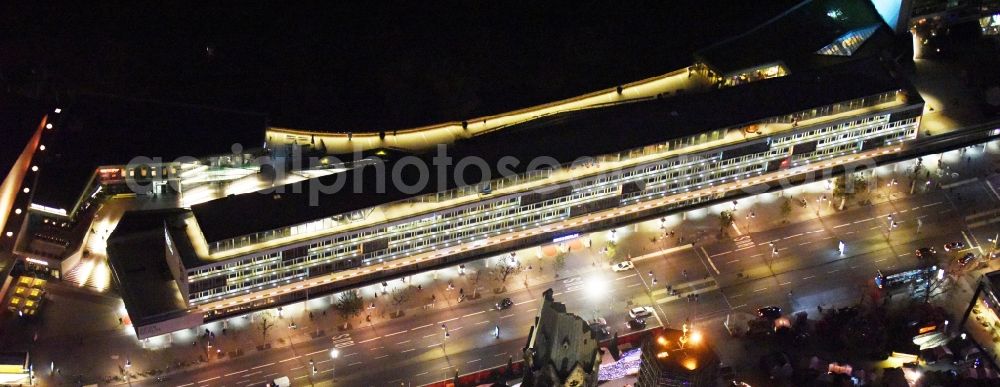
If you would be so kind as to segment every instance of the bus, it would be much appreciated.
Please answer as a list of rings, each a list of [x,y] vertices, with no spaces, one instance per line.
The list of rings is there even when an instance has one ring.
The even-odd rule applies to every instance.
[[[920,282],[932,278],[938,270],[937,265],[933,265],[909,269],[901,269],[883,272],[877,269],[874,281],[876,287],[880,289],[892,289],[911,284]]]

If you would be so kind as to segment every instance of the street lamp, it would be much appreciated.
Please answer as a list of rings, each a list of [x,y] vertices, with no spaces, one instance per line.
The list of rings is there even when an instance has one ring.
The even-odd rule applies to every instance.
[[[335,348],[332,348],[330,352],[331,360],[336,360],[339,356],[339,350]],[[335,362],[331,361],[331,376],[332,378],[335,373]]]

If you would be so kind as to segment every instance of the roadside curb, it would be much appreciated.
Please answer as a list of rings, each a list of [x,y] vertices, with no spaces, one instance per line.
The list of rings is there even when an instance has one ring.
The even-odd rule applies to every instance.
[[[634,262],[645,259],[653,258],[658,256],[665,255],[676,252],[691,249],[693,249],[694,245],[695,244],[691,243],[662,250],[650,253],[640,256],[631,258],[630,261]]]

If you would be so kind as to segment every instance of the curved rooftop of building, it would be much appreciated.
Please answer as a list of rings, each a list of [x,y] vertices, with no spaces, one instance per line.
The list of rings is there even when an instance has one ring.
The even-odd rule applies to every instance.
[[[468,157],[478,157],[484,161],[492,178],[503,176],[498,166],[500,158],[514,156],[521,163],[508,169],[516,173],[526,171],[529,161],[539,157],[548,157],[561,164],[568,164],[582,157],[614,153],[704,132],[753,122],[762,119],[888,91],[910,88],[908,81],[895,77],[873,57],[814,72],[804,72],[713,91],[562,113],[540,118],[483,135],[460,141],[448,147],[448,155],[456,161]],[[381,191],[378,182],[384,182],[385,176],[379,177],[376,168],[368,167],[318,178],[281,187],[280,195],[249,193],[223,198],[191,206],[205,239],[210,242],[301,223],[371,207],[423,194],[479,183],[485,178],[478,168],[464,168],[461,181],[454,176],[454,165],[441,171],[430,167],[427,179],[435,183],[442,172],[448,176],[440,178],[446,185],[428,184],[417,193],[407,192],[387,183]],[[342,180],[344,188],[334,193],[313,195],[309,185],[329,187]],[[230,221],[231,215],[251,213],[256,215],[237,222]],[[417,169],[403,169],[404,180],[410,184],[419,178],[407,174]],[[431,166],[435,151],[418,156]],[[356,179],[361,190],[353,190]]]

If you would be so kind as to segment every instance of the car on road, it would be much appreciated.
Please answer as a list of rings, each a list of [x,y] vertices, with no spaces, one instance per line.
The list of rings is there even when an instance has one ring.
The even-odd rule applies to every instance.
[[[589,326],[591,330],[597,338],[599,340],[603,340],[611,336],[606,320],[603,318],[596,318],[589,321]]]
[[[936,254],[936,250],[931,247],[921,247],[915,251],[915,256],[919,259],[928,259],[933,258],[934,254]]]
[[[496,303],[496,309],[499,310],[503,310],[508,309],[513,306],[513,301],[509,298],[505,298],[500,301]]]
[[[646,318],[652,316],[654,313],[654,309],[649,306],[643,306],[641,307],[632,308],[629,312],[629,316],[634,319],[637,318]]]
[[[782,312],[781,308],[777,306],[769,306],[763,307],[758,309],[757,312],[759,317],[773,320],[777,319],[781,316]]]
[[[624,261],[616,264],[612,265],[612,269],[614,272],[618,272],[630,270],[634,268],[634,264],[630,261]]]
[[[644,329],[646,327],[646,323],[644,319],[640,318],[631,318],[626,324],[626,325],[629,329],[636,330]]]
[[[970,252],[959,258],[958,262],[961,266],[965,266],[972,262],[976,257],[974,253]]]
[[[953,241],[955,242],[946,243],[943,247],[945,251],[960,250],[964,248],[965,248],[965,246],[964,242],[960,241]]]

